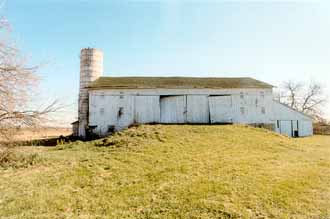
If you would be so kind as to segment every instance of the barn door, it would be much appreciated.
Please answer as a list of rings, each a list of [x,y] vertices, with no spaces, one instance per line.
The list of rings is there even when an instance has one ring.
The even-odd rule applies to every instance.
[[[299,132],[298,121],[296,120],[292,120],[291,124],[292,122],[292,137],[299,137]]]
[[[292,137],[292,122],[289,120],[282,120],[278,123],[280,123],[280,133],[284,135],[286,135],[290,137]]]
[[[160,120],[160,111],[159,100],[159,96],[136,96],[135,99],[135,105],[134,122],[137,123],[141,124],[146,123],[158,123]]]
[[[208,98],[209,102],[210,118],[211,123],[232,123],[232,110],[231,105],[232,107],[232,101],[231,96],[209,96]]]
[[[300,133],[299,132],[299,124],[297,120],[283,120],[279,122],[280,126],[280,133],[284,135],[286,135],[290,137],[299,137]]]
[[[199,95],[188,95],[187,98],[187,122],[190,123],[209,123],[209,111],[208,98],[207,96]]]
[[[184,96],[161,96],[160,99],[160,111],[161,123],[185,123],[186,121],[186,97]]]

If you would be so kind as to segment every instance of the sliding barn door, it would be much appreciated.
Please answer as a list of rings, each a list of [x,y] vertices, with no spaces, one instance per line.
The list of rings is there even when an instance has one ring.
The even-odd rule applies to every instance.
[[[208,96],[200,95],[187,95],[187,122],[190,123],[209,123],[209,111]]]
[[[160,109],[159,96],[136,96],[135,99],[135,109],[134,122],[137,123],[141,124],[152,123],[159,123],[160,119]]]
[[[231,96],[209,96],[208,101],[209,99],[210,119],[211,123],[232,123],[232,101]]]
[[[160,99],[160,107],[161,123],[185,123],[186,119],[186,97],[184,96],[161,96]]]

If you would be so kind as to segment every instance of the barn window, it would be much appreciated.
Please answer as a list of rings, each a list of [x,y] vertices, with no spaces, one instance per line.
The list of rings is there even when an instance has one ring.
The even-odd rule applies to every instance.
[[[240,98],[243,99],[244,99],[244,93],[242,92],[240,92]]]
[[[118,111],[118,117],[121,117],[122,116],[124,112],[124,108],[122,107],[120,107]]]
[[[261,113],[264,114],[266,114],[266,110],[265,107],[262,107],[261,109]]]
[[[104,115],[104,108],[100,108],[100,114],[103,115]]]
[[[240,107],[240,111],[243,116],[245,113],[245,108],[244,107]]]

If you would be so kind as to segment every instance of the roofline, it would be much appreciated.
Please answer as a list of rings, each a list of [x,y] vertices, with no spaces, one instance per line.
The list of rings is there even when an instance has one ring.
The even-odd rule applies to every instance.
[[[102,78],[180,78],[178,79],[186,78],[203,79],[250,79],[261,82],[270,86],[275,87],[275,86],[257,79],[256,79],[252,77],[207,77],[189,76],[101,76],[97,79]]]
[[[293,111],[294,111],[300,114],[313,120],[315,119],[311,116],[305,113],[299,111],[285,104],[280,102],[277,100],[273,99],[273,101],[278,103]]]
[[[194,87],[180,88],[177,87],[173,88],[164,87],[167,89],[242,89],[240,88],[247,89],[273,89],[275,86],[251,77],[198,77],[178,76],[150,76],[102,76],[97,79],[93,81],[93,82],[101,78],[169,78],[176,79],[174,78],[182,79],[186,78],[201,79],[251,79],[259,82],[264,84],[263,88],[259,86],[257,87],[243,87],[239,88],[235,87],[231,88],[208,87],[198,88]],[[92,87],[94,86],[89,86],[86,88],[91,89],[109,88],[114,89],[156,89],[153,87],[142,88],[140,87],[118,87],[108,86],[104,85],[106,86],[98,86]],[[160,88],[162,87],[158,87],[156,88]]]
[[[154,88],[150,87],[120,87],[102,86],[98,86],[96,87],[87,87],[88,90],[94,90],[111,89],[115,90],[126,89],[132,89],[130,90],[139,89],[214,89],[219,90],[236,89],[240,89],[238,90],[245,89],[272,89],[272,87],[246,87],[238,88],[236,87],[232,88],[228,88],[210,87],[189,87],[181,87],[183,88],[177,87],[158,87]]]

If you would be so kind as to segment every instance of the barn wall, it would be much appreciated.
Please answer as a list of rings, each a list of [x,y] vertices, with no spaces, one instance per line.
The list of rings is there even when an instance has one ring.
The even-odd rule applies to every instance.
[[[230,95],[232,98],[232,105],[230,109],[227,110],[231,112],[230,116],[233,123],[269,123],[271,118],[271,107],[273,99],[272,93],[272,89],[122,89],[118,90],[114,89],[112,90],[91,90],[90,92],[93,96],[104,95],[134,95],[132,96],[141,95],[161,96],[178,95],[188,95],[188,102],[189,100],[189,95],[194,95],[194,98],[204,98],[198,95],[204,96],[215,95]],[[187,112],[187,116],[188,122],[198,120],[197,118],[191,118],[188,106]],[[201,110],[200,115],[204,113],[201,111],[206,111],[206,109],[201,109],[204,106],[199,105],[195,103],[200,109]],[[205,116],[204,120],[207,121],[206,114],[204,114]],[[206,105],[203,100],[203,105]],[[263,111],[264,113],[260,113]]]
[[[285,134],[291,136],[291,130],[296,131],[294,130],[298,130],[299,134],[300,137],[313,135],[313,120],[309,117],[303,114],[292,109],[291,108],[280,103],[275,101],[273,101],[272,108],[272,115],[273,115],[271,119],[276,125],[276,131],[282,134]]]
[[[103,135],[113,128],[116,130],[119,130],[127,127],[130,125],[137,123],[156,123],[160,122],[160,117],[159,96],[143,96],[121,95],[96,95],[90,94],[90,118],[89,122],[90,126],[97,126],[95,131],[100,134]]]
[[[132,124],[137,123],[215,123],[271,123],[269,104],[272,100],[272,94],[271,89],[143,89],[124,89],[122,90],[90,90],[90,126],[97,126],[95,131],[101,134],[106,134],[113,126],[117,130],[124,128]],[[263,107],[265,114],[261,113]]]
[[[312,134],[312,122],[310,118],[287,107],[274,101],[273,100],[271,89],[174,89],[152,89],[138,90],[130,89],[126,90],[90,90],[90,125],[97,126],[96,131],[102,135],[107,133],[112,128],[119,130],[135,123],[225,123],[252,124],[272,124],[277,131],[288,135],[298,128],[299,136],[307,136]]]

